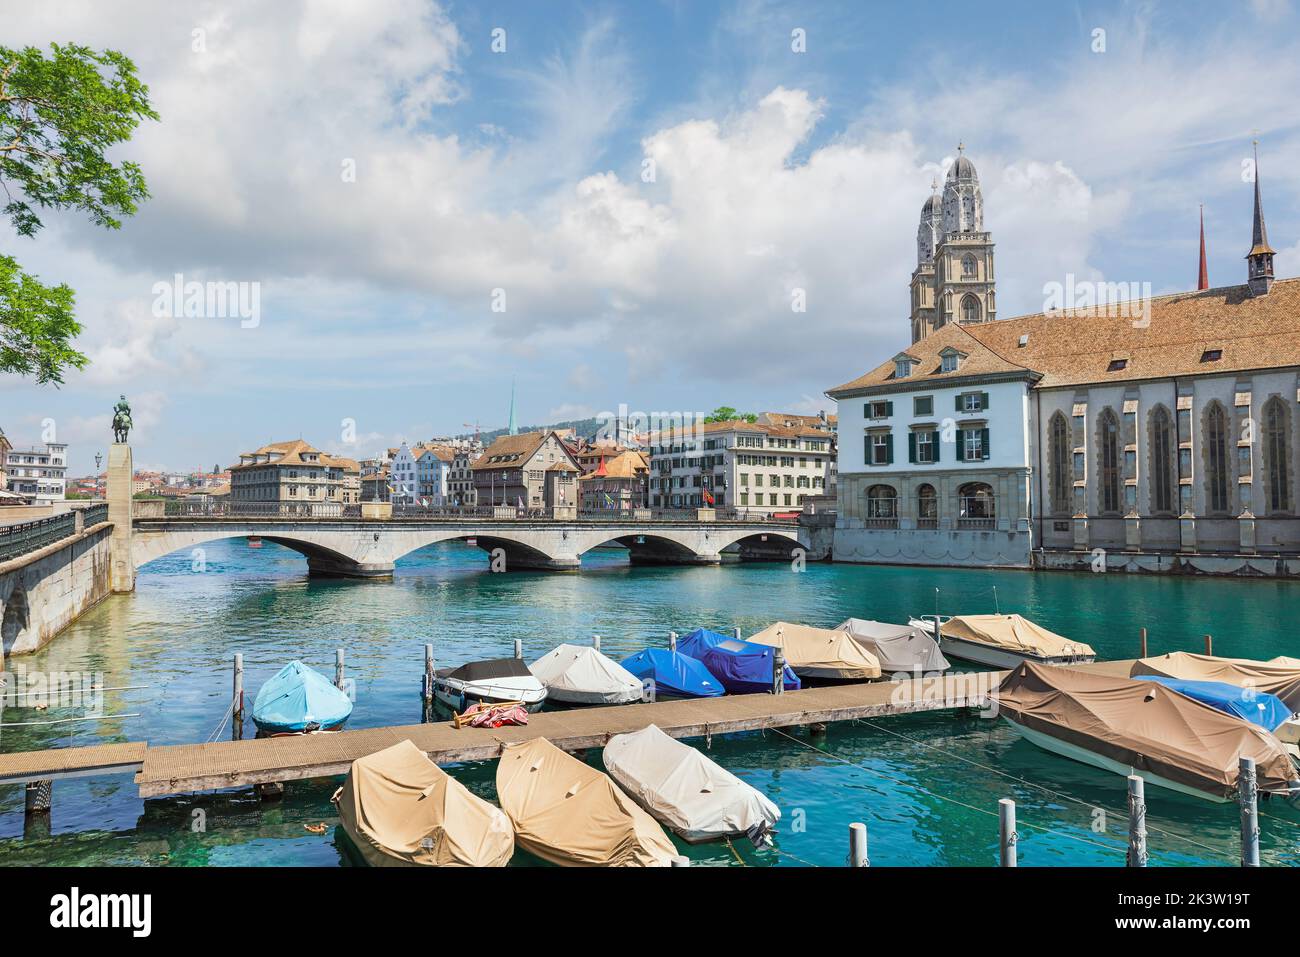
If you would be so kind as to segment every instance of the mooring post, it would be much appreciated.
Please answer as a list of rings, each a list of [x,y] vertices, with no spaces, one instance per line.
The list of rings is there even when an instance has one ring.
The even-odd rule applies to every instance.
[[[1144,627],[1140,629],[1140,656],[1138,657],[1144,658],[1148,656],[1148,638],[1147,629]]]
[[[1016,807],[1013,799],[1004,798],[999,800],[1000,866],[1005,867],[1017,867]]]
[[[339,690],[343,690],[345,669],[344,660],[344,649],[338,648],[336,652],[335,685]]]
[[[676,856],[671,859],[671,867],[685,867],[689,866],[689,859],[684,856]]]
[[[1212,657],[1213,653],[1212,636],[1209,634],[1204,635],[1205,649],[1205,654]]]
[[[1260,867],[1259,830],[1257,800],[1256,764],[1254,758],[1242,756],[1239,760],[1239,778],[1238,785],[1241,814],[1241,867]]]
[[[778,695],[783,694],[784,688],[784,682],[783,678],[785,666],[785,659],[783,653],[780,649],[775,649],[773,659],[773,686],[772,693]]]
[[[40,814],[48,814],[51,808],[52,798],[52,780],[37,780],[28,782],[25,789],[25,814],[29,816]]]
[[[601,640],[599,634],[593,634],[592,639],[592,645],[595,650],[599,652],[600,650],[600,644]]]
[[[426,723],[431,720],[432,713],[434,665],[433,647],[432,643],[426,643],[424,647],[424,669],[422,693],[424,713],[423,719]]]
[[[1126,863],[1130,867],[1146,867],[1148,862],[1146,823],[1146,808],[1144,794],[1144,779],[1138,775],[1129,775],[1127,779],[1128,785],[1129,825],[1129,840]]]
[[[869,867],[867,829],[865,823],[854,822],[849,825],[850,853],[850,867]]]
[[[514,657],[517,659],[523,659],[522,639],[516,638],[514,641]]]
[[[675,631],[669,631],[669,650],[676,653],[678,636]]]
[[[233,676],[232,740],[242,740],[244,714],[243,671],[243,664],[242,653],[234,653]]]

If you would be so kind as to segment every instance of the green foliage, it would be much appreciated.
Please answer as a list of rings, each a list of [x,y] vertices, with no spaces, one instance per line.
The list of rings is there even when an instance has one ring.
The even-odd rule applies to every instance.
[[[148,102],[148,88],[137,79],[132,61],[113,50],[98,52],[83,46],[51,44],[48,55],[37,47],[0,48],[0,187],[5,195],[4,213],[20,236],[33,237],[42,225],[37,209],[66,209],[84,211],[96,225],[117,229],[149,194],[139,165],[129,162],[113,163],[104,154],[111,147],[128,139],[143,119],[158,119]],[[23,273],[12,257],[0,257],[0,371],[34,375],[39,383],[60,383],[67,367],[83,368],[88,359],[69,345],[81,328],[74,318],[74,293],[67,285],[45,286],[33,276]]]
[[[735,408],[727,406],[717,408],[703,420],[705,424],[737,420],[741,420],[751,423],[757,422],[757,415],[753,413],[740,413]]]

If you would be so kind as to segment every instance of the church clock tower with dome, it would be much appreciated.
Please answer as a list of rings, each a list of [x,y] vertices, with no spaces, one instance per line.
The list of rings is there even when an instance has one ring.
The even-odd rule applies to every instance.
[[[994,264],[994,246],[989,233],[983,231],[983,203],[975,166],[964,154],[964,147],[959,145],[957,158],[949,168],[941,196],[936,181],[933,193],[922,207],[917,239],[918,264],[911,281],[911,341],[915,342],[952,321],[965,324],[987,322],[996,319]]]

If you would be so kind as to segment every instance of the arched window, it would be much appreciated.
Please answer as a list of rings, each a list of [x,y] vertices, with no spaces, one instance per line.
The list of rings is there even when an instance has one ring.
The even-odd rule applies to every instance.
[[[995,517],[995,502],[993,490],[987,483],[973,482],[960,486],[958,490],[958,502],[959,508],[958,523],[967,527],[977,527],[992,528]]]
[[[964,323],[976,323],[980,321],[980,308],[978,300],[974,295],[968,295],[961,300],[961,321]]]
[[[919,527],[927,527],[932,528],[937,526],[938,510],[938,502],[936,490],[933,485],[924,482],[917,490],[917,511]]]
[[[975,257],[971,254],[967,254],[962,261],[962,268],[963,276],[967,278],[974,278],[977,274],[977,262]]]
[[[1174,488],[1175,446],[1171,415],[1163,405],[1158,405],[1151,415],[1150,436],[1150,510],[1155,513],[1172,513],[1175,507]]]
[[[1112,409],[1106,407],[1099,416],[1098,427],[1099,459],[1101,464],[1098,497],[1099,510],[1101,514],[1118,514],[1121,509],[1123,479],[1121,466],[1120,431],[1118,418]]]
[[[1227,414],[1222,405],[1215,401],[1208,406],[1204,419],[1204,437],[1206,476],[1206,500],[1208,512],[1212,514],[1228,514],[1230,506],[1231,461],[1229,457],[1229,430]]]
[[[1263,462],[1265,473],[1265,493],[1267,514],[1290,512],[1293,508],[1291,491],[1292,473],[1291,467],[1290,416],[1286,403],[1276,396],[1265,404],[1263,412]]]
[[[1049,425],[1050,502],[1053,514],[1069,514],[1071,506],[1071,490],[1073,483],[1071,464],[1071,451],[1069,443],[1069,427],[1063,414],[1058,411],[1052,416]]]
[[[867,491],[867,517],[871,519],[893,519],[897,517],[897,493],[893,487],[886,485],[873,485]]]

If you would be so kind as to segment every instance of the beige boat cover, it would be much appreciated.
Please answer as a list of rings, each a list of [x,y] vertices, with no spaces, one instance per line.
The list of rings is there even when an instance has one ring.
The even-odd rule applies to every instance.
[[[1095,656],[1094,650],[1085,643],[1064,638],[1017,614],[1005,615],[987,615],[955,616],[942,625],[942,636],[969,640],[1012,652],[1026,652],[1045,657],[1072,656]]]
[[[1300,776],[1276,738],[1262,728],[1187,697],[1157,683],[1026,661],[1017,666],[1001,683],[996,695],[1002,715],[1028,727],[1134,768],[1226,799],[1236,793],[1239,757],[1250,756],[1256,760],[1259,789],[1285,792],[1290,782]]]
[[[372,866],[432,865],[437,866],[506,866],[514,853],[514,838],[510,820],[500,809],[470,793],[464,786],[440,769],[409,739],[355,761],[339,794],[338,809],[342,825],[363,858]]]
[[[546,860],[563,866],[668,866],[678,851],[659,825],[605,774],[560,750],[544,737],[504,746],[495,777],[500,804],[514,824],[518,845]]]
[[[947,671],[950,665],[929,631],[912,625],[901,625],[850,617],[838,625],[836,629],[847,632],[867,651],[876,657],[884,673],[911,672],[919,668],[923,672]]]
[[[751,642],[782,648],[787,665],[799,676],[828,678],[867,679],[881,677],[880,661],[843,630],[825,629],[778,621],[747,639]]]
[[[558,701],[588,704],[619,704],[642,700],[643,694],[642,682],[619,664],[591,646],[582,646],[564,643],[529,665],[530,671],[547,686],[549,697]]]
[[[651,815],[690,842],[696,842],[769,830],[780,817],[780,810],[761,793],[695,749],[671,737],[653,724],[639,731],[613,736],[604,747],[603,761],[611,776]]]
[[[1158,675],[1187,680],[1216,681],[1275,695],[1294,712],[1300,711],[1300,659],[1280,657],[1264,662],[1247,659],[1235,659],[1184,652],[1175,652],[1166,655],[1143,658],[1135,662],[1130,671],[1131,675]]]

